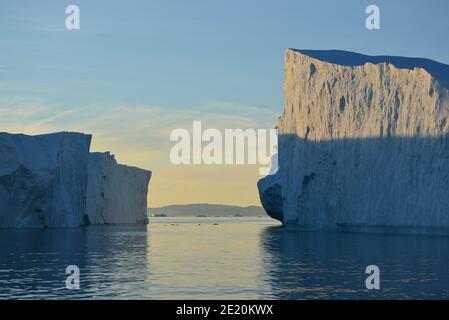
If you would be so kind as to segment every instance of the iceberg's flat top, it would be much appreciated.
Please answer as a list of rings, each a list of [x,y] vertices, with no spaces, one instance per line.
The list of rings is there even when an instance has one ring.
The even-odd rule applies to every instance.
[[[368,63],[378,64],[381,63],[389,63],[400,69],[404,69],[423,68],[428,72],[445,87],[449,89],[449,65],[423,58],[416,58],[396,56],[372,56],[341,50],[318,50],[296,49],[289,49],[291,50],[321,61],[344,66],[359,66]]]
[[[81,132],[64,131],[48,133],[40,134],[33,135],[20,133],[16,133],[2,132],[0,130],[0,135],[5,136],[27,137],[48,137],[64,135],[81,135],[86,136],[84,135],[91,136],[90,134],[80,133]]]

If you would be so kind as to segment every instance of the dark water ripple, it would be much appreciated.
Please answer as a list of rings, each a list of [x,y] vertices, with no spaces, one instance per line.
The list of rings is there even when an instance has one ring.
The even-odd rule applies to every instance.
[[[449,299],[449,237],[444,237],[291,231],[279,227],[271,220],[260,218],[223,219],[219,218],[154,218],[149,227],[92,227],[81,229],[41,230],[0,230],[0,299],[105,299],[109,298],[124,299],[315,299],[371,299],[386,298]],[[378,265],[381,271],[381,290],[372,291],[365,288],[365,267],[372,264]],[[81,278],[79,290],[68,290],[65,286],[67,264],[80,267]]]

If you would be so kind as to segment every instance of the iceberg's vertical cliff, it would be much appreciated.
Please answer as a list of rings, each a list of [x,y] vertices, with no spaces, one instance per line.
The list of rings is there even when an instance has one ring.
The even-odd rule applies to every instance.
[[[449,228],[449,122],[449,92],[447,88],[449,76],[449,66],[428,60],[396,57],[372,57],[341,51],[309,51],[287,50],[285,60],[285,110],[278,123],[279,137],[279,169],[276,175],[264,178],[258,184],[262,204],[270,215],[287,224],[293,224],[311,228],[384,230],[392,228],[401,228],[405,230],[437,232]]]
[[[147,223],[147,194],[151,172],[141,169],[118,164],[110,153],[89,153],[91,136],[79,133],[62,132],[58,133],[33,136],[17,134],[0,133],[0,228],[35,228],[58,227],[75,227],[92,224],[126,224]]]
[[[83,224],[86,203],[87,172],[91,135],[63,132],[61,133],[33,136],[14,134],[0,133],[0,227],[73,227]]]
[[[87,195],[87,213],[91,224],[139,224],[148,222],[147,213],[147,200],[148,186],[151,176],[151,172],[141,169],[118,164],[113,156],[108,152],[104,153],[94,153],[90,154]]]

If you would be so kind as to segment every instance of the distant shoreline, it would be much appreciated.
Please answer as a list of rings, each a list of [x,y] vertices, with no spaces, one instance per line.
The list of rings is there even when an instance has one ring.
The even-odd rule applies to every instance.
[[[188,204],[186,205],[172,205],[156,208],[148,208],[147,211],[149,217],[221,217],[265,217],[267,216],[263,208],[258,206],[252,206],[244,207],[228,205],[212,204]]]

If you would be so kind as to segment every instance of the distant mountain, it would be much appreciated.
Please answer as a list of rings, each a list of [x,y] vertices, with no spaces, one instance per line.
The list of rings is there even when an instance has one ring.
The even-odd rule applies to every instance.
[[[173,205],[157,208],[148,208],[148,215],[152,216],[157,215],[173,217],[195,217],[199,216],[210,217],[232,217],[237,216],[246,217],[267,216],[264,210],[262,207],[254,206],[243,207],[226,205],[208,204],[190,204],[186,205]]]

